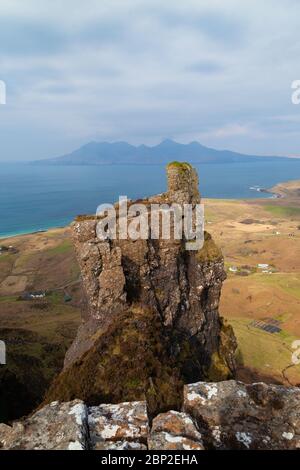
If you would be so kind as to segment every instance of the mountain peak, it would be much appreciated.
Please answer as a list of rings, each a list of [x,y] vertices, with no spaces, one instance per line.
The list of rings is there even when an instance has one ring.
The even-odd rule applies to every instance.
[[[177,143],[173,140],[169,138],[167,138],[163,140],[162,141],[160,144],[158,144],[159,147],[164,146],[179,145],[181,145]]]
[[[33,162],[37,164],[82,165],[123,164],[160,164],[164,165],[172,161],[187,161],[195,164],[212,162],[217,163],[247,162],[255,160],[263,161],[264,157],[260,157],[240,154],[235,152],[218,150],[204,146],[198,142],[194,141],[187,144],[179,143],[169,138],[165,138],[161,143],[153,146],[143,145],[135,146],[123,141],[111,142],[97,142],[93,141],[66,155],[52,159]]]

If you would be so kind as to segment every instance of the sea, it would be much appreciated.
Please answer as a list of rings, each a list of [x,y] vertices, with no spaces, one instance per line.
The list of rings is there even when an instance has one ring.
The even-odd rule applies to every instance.
[[[24,163],[0,163],[0,238],[45,230],[56,227],[66,226],[79,214],[95,213],[98,206],[104,203],[111,203],[117,201],[120,195],[135,199],[166,191],[166,175],[164,165],[112,165],[90,166],[64,166],[32,165]],[[198,171],[200,192],[204,198],[235,199],[270,198],[270,194],[260,192],[258,188],[270,188],[278,183],[300,178],[300,159],[280,159],[276,161],[270,161],[220,164],[210,163],[194,165]]]

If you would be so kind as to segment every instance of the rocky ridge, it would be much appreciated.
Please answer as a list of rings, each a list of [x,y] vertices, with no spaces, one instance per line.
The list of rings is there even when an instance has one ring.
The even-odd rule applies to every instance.
[[[171,410],[156,416],[152,421],[148,418],[146,401],[115,404],[104,404],[96,406],[88,406],[80,400],[65,403],[53,402],[47,405],[29,417],[10,426],[0,424],[0,449],[5,450],[37,449],[42,450],[175,450],[235,449],[242,450],[261,449],[300,449],[300,390],[296,388],[289,388],[261,383],[248,385],[232,380],[223,382],[211,383],[199,382],[185,386],[183,404],[180,411]]]

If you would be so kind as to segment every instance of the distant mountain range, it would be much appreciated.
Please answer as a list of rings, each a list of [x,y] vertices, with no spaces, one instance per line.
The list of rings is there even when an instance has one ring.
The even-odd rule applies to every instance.
[[[204,146],[197,142],[192,142],[188,144],[181,144],[168,139],[155,146],[148,146],[144,145],[134,146],[124,142],[106,143],[108,142],[91,142],[68,154],[59,157],[31,162],[40,165],[92,165],[115,164],[165,164],[171,161],[187,161],[191,163],[220,163],[249,162],[255,160],[277,159],[282,157],[269,156],[263,157],[259,156],[242,154],[227,150],[218,150]]]

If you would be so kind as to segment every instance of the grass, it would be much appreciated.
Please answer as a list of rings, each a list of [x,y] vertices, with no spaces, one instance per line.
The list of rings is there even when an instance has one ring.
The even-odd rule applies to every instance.
[[[8,261],[12,259],[12,254],[1,254],[0,257],[0,263],[6,261]]]
[[[40,403],[48,386],[62,366],[65,352],[70,341],[66,342],[61,340],[54,343],[49,343],[45,337],[41,336],[35,332],[21,328],[2,328],[0,331],[0,337],[6,342],[8,363],[4,366],[0,367],[0,422],[6,422],[28,413]]]
[[[300,274],[280,273],[274,273],[270,275],[265,275],[257,272],[256,276],[260,283],[282,289],[286,293],[300,300]]]
[[[300,209],[299,207],[287,206],[267,205],[266,204],[265,208],[267,211],[277,217],[284,217],[282,218],[289,217],[300,217]]]
[[[218,214],[213,210],[207,207],[205,207],[205,219],[206,223],[209,222],[211,222],[212,223],[217,221],[218,219]]]
[[[51,292],[48,296],[47,294],[47,301],[48,299],[51,303],[52,304],[57,305],[55,304],[59,304],[63,302],[63,297],[62,293],[58,291],[53,291],[55,292]]]
[[[65,240],[64,242],[60,244],[55,247],[51,248],[48,251],[47,249],[47,253],[53,255],[60,254],[64,254],[72,250],[72,245],[70,241],[69,240]]]
[[[18,296],[0,296],[0,303],[5,302],[13,302],[17,301]]]
[[[246,367],[254,368],[264,374],[276,376],[282,379],[282,370],[289,365],[292,361],[291,357],[292,353],[291,345],[296,338],[284,331],[278,334],[271,334],[250,326],[249,325],[249,320],[244,318],[237,318],[229,320],[232,326],[236,335],[239,347],[239,355],[242,359],[243,365]],[[294,368],[300,379],[300,365]]]
[[[30,259],[31,260],[34,256],[34,254],[32,253],[25,253],[23,254],[22,254],[17,258],[16,265],[18,268],[19,269],[24,269],[27,265]]]

